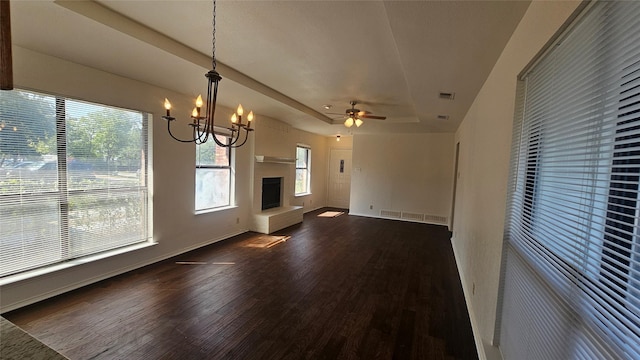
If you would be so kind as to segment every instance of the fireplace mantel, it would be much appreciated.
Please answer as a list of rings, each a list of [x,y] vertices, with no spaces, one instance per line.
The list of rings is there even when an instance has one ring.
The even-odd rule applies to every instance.
[[[261,163],[275,163],[290,164],[294,164],[296,160],[292,158],[279,157],[271,156],[260,155],[256,155],[255,158],[256,158],[256,162]]]

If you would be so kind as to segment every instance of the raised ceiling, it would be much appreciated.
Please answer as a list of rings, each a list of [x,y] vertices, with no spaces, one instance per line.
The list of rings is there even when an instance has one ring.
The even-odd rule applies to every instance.
[[[217,0],[217,54],[221,76],[219,103],[233,108],[238,101],[262,116],[267,116],[284,121],[297,128],[320,134],[454,132],[463,118],[528,6],[528,1],[243,1]],[[204,74],[210,69],[212,4],[208,1],[168,1],[164,0],[130,1],[27,1],[13,0],[11,4],[13,41],[16,45],[193,96],[201,92],[206,85]],[[385,121],[367,120],[361,128],[348,130],[341,124],[340,116],[325,113],[343,113],[351,100],[361,101],[357,108],[388,117]],[[454,100],[439,99],[439,92],[455,92]],[[329,111],[323,108],[324,104],[333,105]],[[448,119],[438,119],[438,115],[447,115]]]

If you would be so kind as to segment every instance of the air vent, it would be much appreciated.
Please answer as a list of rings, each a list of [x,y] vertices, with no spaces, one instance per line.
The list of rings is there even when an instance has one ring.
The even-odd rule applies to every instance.
[[[429,223],[442,224],[446,225],[448,222],[448,218],[443,216],[431,215],[425,215],[424,217],[424,221]]]
[[[390,218],[401,218],[402,213],[398,211],[385,210],[381,210],[379,214],[383,217]]]
[[[413,221],[417,221],[422,222],[424,219],[424,214],[413,213],[407,212],[402,212],[402,219],[410,220]]]
[[[440,92],[439,94],[439,98],[449,100],[453,100],[455,97],[455,93],[451,92]]]
[[[440,120],[447,120],[449,119],[449,115],[437,115],[437,119]]]
[[[433,215],[417,213],[401,211],[387,210],[380,210],[380,216],[384,218],[391,219],[397,219],[416,222],[435,224],[444,225],[448,225],[448,218],[444,216]]]

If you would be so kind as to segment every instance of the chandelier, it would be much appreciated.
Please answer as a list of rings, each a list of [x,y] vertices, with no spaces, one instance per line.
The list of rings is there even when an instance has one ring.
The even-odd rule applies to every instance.
[[[216,16],[216,0],[213,0],[212,63],[212,69],[204,75],[208,80],[208,85],[206,102],[206,106],[202,112],[203,100],[200,94],[195,101],[195,107],[190,115],[192,122],[188,125],[192,127],[192,137],[188,139],[181,139],[174,136],[171,130],[171,124],[176,118],[171,116],[171,103],[165,98],[164,106],[166,111],[166,115],[161,117],[167,121],[167,127],[169,135],[175,140],[186,143],[194,143],[198,145],[203,144],[212,138],[218,146],[236,148],[245,144],[248,138],[249,133],[255,129],[250,128],[254,117],[252,110],[247,116],[246,123],[243,123],[242,117],[244,111],[241,104],[231,118],[231,127],[226,128],[229,132],[230,141],[227,143],[220,142],[214,134],[214,117],[219,83],[222,78],[216,70],[215,44]]]

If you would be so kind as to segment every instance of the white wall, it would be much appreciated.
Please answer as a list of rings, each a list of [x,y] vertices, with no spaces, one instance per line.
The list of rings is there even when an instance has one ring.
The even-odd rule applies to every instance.
[[[256,122],[255,155],[280,157],[296,159],[296,145],[301,144],[311,146],[311,194],[300,196],[295,196],[295,164],[265,163],[256,163],[254,170],[253,191],[255,195],[252,203],[254,213],[259,213],[261,209],[261,190],[263,177],[283,177],[284,181],[283,188],[283,206],[303,206],[306,212],[325,206],[326,202],[327,161],[328,161],[327,141],[325,137],[296,129],[285,123],[270,118],[262,117]]]
[[[380,210],[389,210],[402,211],[439,216],[448,218],[450,213],[453,178],[453,143],[454,135],[449,133],[439,133],[435,134],[396,134],[374,135],[355,135],[353,141],[353,162],[350,207],[351,214],[375,217],[380,217]]]
[[[487,351],[487,357],[501,356],[490,345],[494,340],[499,291],[500,269],[510,153],[517,76],[579,5],[579,1],[533,1],[456,133],[455,141],[460,143],[459,171],[453,229],[453,245],[477,340],[482,342],[480,347]],[[481,351],[481,358],[486,354]]]
[[[195,145],[177,143],[168,136],[165,122],[161,117],[163,110],[162,103],[165,97],[170,97],[177,115],[182,108],[186,117],[194,99],[170,91],[37,53],[14,46],[14,80],[17,88],[36,90],[104,104],[149,112],[153,114],[151,144],[152,142],[153,186],[151,196],[153,203],[153,239],[158,243],[153,246],[34,278],[5,285],[0,288],[0,310],[4,312],[83,285],[127,271],[248,230],[250,202],[249,182],[251,158],[250,146],[241,147],[236,153],[236,208],[200,215],[194,215],[195,159]],[[217,111],[231,113],[230,109],[220,107]]]

